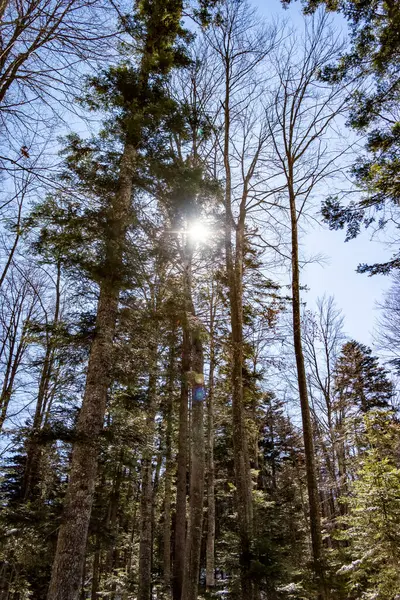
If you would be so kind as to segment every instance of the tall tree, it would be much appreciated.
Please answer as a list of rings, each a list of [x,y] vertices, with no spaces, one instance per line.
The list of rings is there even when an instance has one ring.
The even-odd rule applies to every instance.
[[[399,530],[400,508],[399,496],[400,486],[400,473],[397,450],[398,446],[398,425],[387,412],[372,411],[364,417],[366,450],[355,479],[351,485],[351,494],[349,500],[350,512],[344,519],[345,528],[342,535],[349,545],[344,565],[339,569],[339,575],[346,580],[347,597],[352,598],[376,595],[383,599],[395,598],[400,590],[399,566],[400,562],[399,543]]]
[[[320,183],[338,170],[339,161],[344,151],[343,147],[331,152],[322,139],[330,133],[337,117],[344,112],[346,104],[343,86],[321,85],[317,77],[318,72],[341,50],[340,42],[329,29],[326,17],[315,18],[306,30],[299,55],[299,45],[291,43],[275,57],[275,71],[278,82],[266,112],[267,123],[275,154],[271,159],[273,173],[283,178],[286,202],[290,227],[290,256],[293,342],[296,362],[298,387],[302,417],[310,513],[310,522],[315,571],[320,597],[325,598],[329,593],[325,574],[321,527],[321,518],[312,426],[303,345],[302,330],[299,235],[300,220],[306,213],[313,194]],[[280,186],[276,192],[281,192]]]
[[[253,515],[252,483],[243,393],[244,342],[243,335],[243,277],[246,248],[246,218],[256,195],[255,188],[258,168],[266,141],[265,131],[256,127],[257,113],[256,97],[260,93],[255,84],[259,68],[275,44],[277,30],[259,27],[256,16],[242,0],[222,3],[217,21],[206,33],[206,39],[215,52],[217,72],[221,78],[219,86],[221,107],[220,122],[221,138],[219,142],[221,154],[217,159],[221,165],[224,188],[221,195],[224,211],[224,235],[226,267],[230,314],[232,365],[231,371],[233,439],[240,550],[242,597],[252,600],[256,593],[250,573],[252,557]],[[250,92],[243,97],[240,92],[246,85]],[[241,154],[236,155],[236,144],[242,144]]]
[[[203,427],[204,413],[205,387],[204,382],[204,364],[202,334],[203,326],[196,316],[193,304],[191,288],[191,256],[185,260],[185,276],[184,286],[187,305],[190,311],[186,316],[191,348],[191,371],[185,375],[190,378],[191,400],[190,469],[189,506],[189,519],[185,546],[186,558],[185,570],[182,588],[182,599],[197,600],[200,565],[200,558],[202,535],[204,491],[205,459],[204,426]]]
[[[208,329],[210,338],[209,349],[209,369],[207,403],[207,530],[206,553],[206,587],[212,589],[215,584],[215,535],[216,525],[215,502],[215,469],[214,450],[215,428],[214,412],[215,412],[214,402],[215,390],[215,373],[217,365],[216,336],[216,316],[218,305],[218,285],[213,276],[210,286],[208,299],[209,303]]]
[[[176,375],[177,334],[175,322],[171,324],[171,329],[169,345],[169,352],[167,368],[166,395],[165,417],[166,425],[165,456],[165,471],[164,514],[163,547],[163,570],[164,586],[169,593],[171,589],[171,578],[172,574],[171,565],[171,544],[172,540],[171,535],[172,531],[171,522],[172,489],[174,465],[172,449],[174,392]],[[171,318],[176,322],[176,314]]]
[[[352,170],[356,182],[361,190],[361,199],[343,205],[339,196],[329,197],[323,204],[323,214],[331,229],[347,228],[347,239],[352,239],[359,233],[362,226],[375,226],[379,229],[390,223],[392,214],[397,215],[400,188],[397,177],[400,145],[399,126],[400,79],[398,69],[400,46],[398,32],[400,25],[400,9],[397,0],[305,0],[305,13],[313,13],[320,5],[325,6],[327,11],[338,11],[349,21],[351,46],[349,51],[343,52],[341,58],[328,66],[322,73],[323,78],[332,81],[355,79],[358,87],[352,94],[351,99],[352,110],[350,117],[350,125],[362,134],[368,133],[366,148],[368,154],[357,159]],[[397,250],[389,261],[372,265],[360,264],[358,272],[387,273],[399,267],[400,261]],[[289,4],[292,0],[283,0],[284,4]]]
[[[123,261],[126,233],[130,220],[133,180],[137,167],[137,153],[143,141],[142,131],[149,116],[148,101],[152,77],[156,80],[169,72],[176,59],[175,41],[180,32],[181,2],[172,1],[138,4],[134,26],[141,51],[140,64],[136,71],[121,70],[114,75],[120,78],[120,97],[115,99],[124,104],[123,127],[120,133],[123,145],[116,193],[111,198],[106,214],[108,235],[97,309],[96,332],[90,351],[85,392],[77,425],[77,440],[74,445],[63,520],[59,533],[48,596],[48,600],[74,599],[78,597],[84,562],[87,535],[93,499],[97,470],[98,438],[102,429],[112,364],[113,340],[118,309],[119,294],[123,284]],[[135,85],[133,94],[126,85],[129,79]]]
[[[344,344],[335,366],[335,383],[336,391],[340,397],[340,401],[364,414],[375,408],[388,408],[393,394],[393,384],[388,378],[388,371],[380,365],[377,358],[373,356],[371,349],[358,342],[352,340]]]

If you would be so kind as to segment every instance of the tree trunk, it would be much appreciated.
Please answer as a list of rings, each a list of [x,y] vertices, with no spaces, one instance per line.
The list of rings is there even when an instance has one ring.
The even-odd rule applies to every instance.
[[[209,379],[207,405],[207,529],[206,552],[206,585],[208,589],[215,587],[215,477],[214,454],[214,371],[215,365],[214,316],[214,307],[212,304],[210,312],[210,356]]]
[[[165,471],[164,515],[163,544],[163,576],[165,589],[169,593],[171,582],[171,513],[172,491],[173,464],[172,457],[172,425],[173,403],[173,393],[175,377],[176,332],[174,327],[171,332],[170,347],[170,352],[168,369],[167,392],[165,415],[166,426]]]
[[[252,531],[253,523],[252,488],[247,436],[245,424],[243,402],[243,379],[242,375],[243,361],[243,329],[242,284],[243,238],[244,228],[244,215],[241,215],[241,223],[237,225],[235,261],[233,256],[232,239],[231,174],[229,152],[230,119],[229,104],[229,85],[227,81],[225,100],[225,120],[224,161],[226,178],[225,201],[225,246],[230,308],[232,359],[231,379],[232,383],[232,407],[233,441],[236,492],[240,545],[241,592],[243,600],[254,600],[254,587],[250,576]]]
[[[121,283],[120,275],[125,238],[131,201],[132,183],[136,154],[134,147],[126,142],[121,160],[118,190],[114,197],[110,210],[107,255],[108,263],[105,277],[101,283],[97,311],[96,334],[92,343],[87,371],[86,387],[82,405],[77,424],[76,439],[73,448],[71,467],[68,486],[64,503],[64,513],[59,533],[48,596],[48,600],[77,600],[85,557],[86,544],[95,486],[97,471],[99,437],[102,430],[106,406],[107,393],[111,377],[113,345]]]
[[[100,575],[100,555],[99,542],[97,539],[96,543],[96,547],[94,555],[92,573],[91,599],[92,600],[98,600],[99,583]]]
[[[154,500],[152,480],[152,461],[154,453],[154,440],[155,424],[156,402],[156,385],[157,381],[156,364],[157,360],[156,355],[158,348],[154,345],[150,352],[151,371],[149,376],[148,397],[146,424],[146,446],[143,453],[141,476],[142,486],[140,505],[140,530],[139,563],[138,600],[151,600],[152,545],[153,538],[152,534],[153,510],[153,504]]]
[[[203,517],[205,457],[203,417],[204,419],[204,398],[205,394],[204,381],[204,363],[200,324],[196,323],[191,332],[192,360],[192,371],[191,375],[192,385],[192,413],[191,442],[191,460],[189,505],[190,511],[186,544],[186,562],[182,594],[182,600],[197,600],[199,575]],[[192,306],[192,314],[194,317],[194,311]]]
[[[292,279],[292,301],[293,335],[299,393],[302,418],[306,470],[309,505],[310,525],[314,567],[319,593],[319,598],[324,599],[328,598],[323,561],[323,553],[321,529],[321,517],[314,450],[313,434],[307,386],[307,382],[302,344],[301,325],[301,311],[299,269],[298,234],[296,200],[293,188],[289,180],[289,191],[291,226],[291,240],[292,244],[291,255]]]
[[[181,391],[179,417],[178,452],[177,463],[177,481],[176,504],[175,533],[175,544],[173,577],[173,596],[174,600],[181,600],[185,563],[186,519],[187,464],[188,458],[188,376],[190,369],[190,337],[186,313],[183,317],[182,329],[183,327],[181,374]]]
[[[105,529],[107,530],[109,538],[109,543],[106,555],[104,571],[111,581],[109,589],[109,598],[112,600],[115,596],[115,591],[116,585],[114,576],[114,571],[117,567],[117,561],[118,559],[116,545],[118,533],[118,521],[120,498],[121,486],[123,478],[123,452],[122,449],[117,462],[115,474],[113,480],[112,490],[110,496],[106,525]]]

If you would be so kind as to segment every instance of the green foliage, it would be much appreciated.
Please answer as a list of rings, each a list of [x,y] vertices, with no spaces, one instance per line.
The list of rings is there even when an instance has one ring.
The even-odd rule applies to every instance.
[[[341,536],[349,545],[349,556],[352,562],[340,567],[338,574],[346,579],[349,592],[352,598],[384,600],[394,600],[400,592],[400,471],[398,459],[399,441],[399,426],[391,413],[375,411],[364,417],[366,438],[368,448],[362,457],[357,477],[351,487],[349,500],[349,514],[343,518],[344,529]]]
[[[387,408],[393,396],[393,384],[388,378],[388,373],[383,367],[379,366],[378,359],[372,356],[371,349],[353,340],[344,344],[335,366],[335,387],[341,403],[347,406],[354,406],[364,414],[375,408]]]
[[[63,491],[62,472],[59,454],[55,445],[48,445],[41,455],[38,470],[38,484],[35,496],[28,501],[23,500],[23,486],[26,463],[26,448],[21,445],[21,439],[29,440],[28,435],[24,436],[26,431],[22,430],[15,441],[17,445],[15,450],[8,458],[3,468],[3,475],[0,484],[0,500],[2,507],[0,522],[0,558],[1,570],[0,589],[6,589],[10,585],[10,591],[20,598],[45,600],[56,538],[56,524],[61,515]]]

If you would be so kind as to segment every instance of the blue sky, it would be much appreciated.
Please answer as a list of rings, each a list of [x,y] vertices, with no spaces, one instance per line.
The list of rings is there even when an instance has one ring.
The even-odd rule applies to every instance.
[[[378,312],[375,304],[382,299],[383,292],[392,284],[388,276],[369,276],[355,273],[359,263],[373,263],[387,260],[392,252],[382,243],[371,239],[371,232],[363,232],[357,239],[344,243],[344,231],[331,231],[326,227],[314,227],[303,236],[302,243],[304,255],[324,255],[324,262],[308,264],[303,270],[302,283],[307,285],[310,290],[302,295],[309,309],[314,308],[316,299],[324,295],[334,295],[337,305],[345,314],[345,329],[348,336],[368,345],[372,344],[372,333]],[[294,2],[287,10],[283,9],[280,0],[250,0],[251,4],[257,7],[258,11],[267,18],[280,17],[286,20],[296,28],[303,29],[303,19],[300,2]],[[345,32],[347,24],[338,16],[333,16],[335,24]]]

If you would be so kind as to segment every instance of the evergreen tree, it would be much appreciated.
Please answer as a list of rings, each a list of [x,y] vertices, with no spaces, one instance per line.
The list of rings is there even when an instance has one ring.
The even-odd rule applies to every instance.
[[[138,3],[133,21],[127,24],[127,30],[132,34],[139,51],[139,63],[136,69],[126,65],[112,69],[101,79],[93,82],[104,107],[116,111],[117,115],[113,122],[113,129],[123,146],[115,192],[107,195],[107,202],[103,216],[104,230],[104,259],[99,270],[99,295],[96,319],[96,329],[90,352],[85,392],[76,429],[77,437],[74,445],[63,519],[59,533],[48,596],[48,600],[75,599],[78,595],[83,572],[87,533],[93,500],[97,470],[98,438],[103,426],[108,390],[111,380],[112,354],[120,292],[124,283],[124,260],[127,232],[131,218],[131,207],[134,178],[139,177],[141,152],[146,148],[149,155],[155,149],[151,142],[170,107],[163,91],[163,85],[170,70],[176,64],[182,64],[184,57],[182,50],[176,43],[178,36],[183,37],[180,21],[182,9],[180,1],[152,2]]]
[[[348,597],[353,598],[388,600],[394,600],[400,592],[400,541],[399,537],[400,515],[400,473],[398,457],[398,442],[399,438],[398,423],[394,422],[390,414],[378,411],[372,411],[364,417],[365,427],[365,435],[368,448],[363,456],[355,480],[351,486],[349,501],[349,515],[343,519],[345,526],[342,536],[349,544],[347,553],[351,561],[339,568],[338,574],[347,580]]]
[[[380,366],[376,357],[372,356],[371,349],[360,343],[353,340],[344,344],[335,366],[335,391],[339,398],[338,402],[348,407],[350,412],[355,410],[365,414],[371,410],[378,408],[388,408],[393,395],[393,384],[388,378],[388,372]]]

